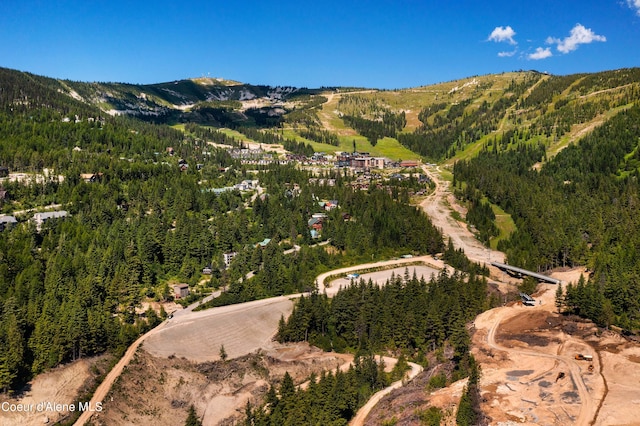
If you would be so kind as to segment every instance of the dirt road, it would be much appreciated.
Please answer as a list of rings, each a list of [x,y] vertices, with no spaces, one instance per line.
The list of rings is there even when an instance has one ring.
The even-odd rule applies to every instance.
[[[130,346],[118,363],[114,366],[94,393],[90,401],[89,407],[96,407],[101,406],[116,379],[119,377],[123,370],[129,363],[140,345],[144,340],[155,332],[163,327],[166,323],[165,322],[139,338]],[[76,426],[82,426],[90,419],[93,413],[92,411],[84,411],[74,424]]]
[[[371,411],[379,402],[382,398],[390,393],[394,390],[403,386],[414,378],[423,371],[423,367],[414,363],[409,363],[411,369],[407,377],[393,383],[389,386],[373,395],[367,402],[366,404],[359,409],[356,415],[349,423],[350,426],[363,426],[367,417]],[[385,362],[389,361],[385,356]]]
[[[467,228],[466,224],[456,221],[451,215],[452,210],[456,205],[455,200],[450,187],[450,183],[441,177],[439,167],[428,166],[424,165],[423,170],[436,185],[435,191],[426,198],[420,205],[422,209],[426,212],[435,226],[441,230],[445,238],[451,238],[454,248],[463,248],[468,258],[476,262],[488,264],[492,261],[504,263],[505,258],[504,253],[487,248],[480,243]],[[461,211],[458,207],[457,211]]]
[[[327,294],[331,296],[337,293],[342,286],[341,285],[335,286],[336,285],[326,286],[325,280],[331,276],[338,276],[374,268],[382,268],[394,266],[400,267],[406,265],[420,263],[438,270],[442,270],[445,266],[443,262],[430,256],[420,256],[418,257],[395,259],[384,261],[374,262],[342,268],[326,272],[320,275],[315,279],[320,293],[326,292]],[[344,284],[347,285],[348,281],[344,280]]]

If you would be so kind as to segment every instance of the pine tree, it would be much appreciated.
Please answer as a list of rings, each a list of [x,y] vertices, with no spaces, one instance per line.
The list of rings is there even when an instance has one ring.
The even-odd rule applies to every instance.
[[[555,305],[558,311],[558,313],[561,313],[564,305],[564,297],[562,285],[561,283],[558,283],[556,292],[555,297]]]
[[[228,355],[224,347],[224,345],[221,345],[220,348],[219,353],[220,359],[224,362],[226,362]]]
[[[185,423],[185,426],[201,426],[203,425],[199,418],[198,418],[194,405],[192,404],[189,409],[188,414],[188,416]]]

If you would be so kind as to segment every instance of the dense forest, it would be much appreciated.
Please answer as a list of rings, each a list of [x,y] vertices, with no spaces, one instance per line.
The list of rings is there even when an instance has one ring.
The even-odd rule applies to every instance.
[[[255,408],[248,404],[245,410],[245,424],[258,426],[301,425],[317,424],[322,425],[346,425],[348,420],[356,414],[358,408],[365,404],[373,394],[387,386],[391,381],[391,377],[403,373],[397,367],[391,375],[384,372],[384,363],[376,363],[373,356],[357,356],[348,371],[324,372],[318,377],[313,374],[309,379],[309,386],[305,389],[295,387],[290,375],[287,372],[277,389],[272,385],[267,394],[264,404]]]
[[[478,404],[476,387],[479,373],[474,359],[469,353],[470,337],[465,325],[483,311],[495,305],[497,301],[488,296],[486,280],[472,275],[453,274],[449,276],[446,271],[428,281],[409,274],[408,268],[403,276],[393,276],[383,287],[362,280],[340,290],[332,299],[316,292],[299,299],[291,316],[287,320],[281,319],[277,337],[279,341],[307,341],[328,351],[350,351],[358,353],[399,353],[403,364],[405,357],[427,365],[425,354],[436,351],[444,359],[450,359],[454,367],[449,377],[439,377],[432,383],[443,380],[438,387],[470,375],[469,392],[465,394],[468,402],[461,410],[461,421],[470,421],[463,424],[474,424]],[[323,375],[318,383],[319,388],[332,388],[337,380],[345,380],[346,397],[339,406],[343,409],[328,408],[334,402],[331,391],[315,394],[316,387],[303,391],[289,403],[286,413],[295,413],[291,424],[310,424],[296,422],[297,418],[314,419],[320,416],[328,416],[323,424],[345,424],[365,401],[357,392],[369,394],[383,376],[373,365],[365,369],[370,372],[362,388],[361,360],[357,358],[355,366],[343,378],[343,373]],[[251,412],[249,417],[257,424],[277,424],[283,414],[276,407],[281,403],[268,396],[263,407]]]
[[[326,350],[343,351],[347,349],[362,351],[404,350],[411,355],[441,347],[447,342],[453,349],[455,356],[461,359],[467,356],[469,340],[465,325],[478,314],[489,308],[491,301],[488,296],[486,280],[472,274],[465,276],[457,273],[450,275],[443,271],[438,277],[432,277],[429,281],[409,275],[408,268],[404,277],[396,276],[381,287],[362,280],[340,291],[330,300],[324,295],[315,293],[300,299],[288,320],[281,322],[277,337],[281,341],[307,341]]]

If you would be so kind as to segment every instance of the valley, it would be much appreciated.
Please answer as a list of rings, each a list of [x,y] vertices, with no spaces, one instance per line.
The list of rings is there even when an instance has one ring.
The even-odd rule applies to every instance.
[[[192,409],[205,424],[276,424],[291,416],[313,423],[341,421],[353,424],[426,424],[429,415],[445,424],[461,423],[463,412],[479,424],[633,424],[640,395],[634,368],[640,354],[633,337],[640,331],[637,252],[639,205],[640,73],[636,68],[559,77],[533,71],[477,76],[426,87],[389,91],[354,88],[303,89],[261,86],[211,79],[196,79],[149,85],[68,82],[0,69],[0,342],[5,350],[0,359],[0,403],[17,404],[49,399],[65,408],[57,413],[2,411],[2,424],[81,424],[181,424]],[[489,263],[508,263],[562,279],[562,288],[511,276]],[[73,413],[69,407],[91,396],[96,412]],[[317,408],[327,398],[337,398],[339,410]],[[536,306],[522,306],[520,292],[533,296]],[[593,364],[575,358],[576,354],[593,354]],[[384,368],[375,364],[373,354],[386,356]],[[342,382],[341,392],[318,392]]]

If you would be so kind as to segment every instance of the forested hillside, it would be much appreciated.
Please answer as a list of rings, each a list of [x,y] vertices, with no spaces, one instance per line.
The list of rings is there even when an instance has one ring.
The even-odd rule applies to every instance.
[[[521,144],[504,149],[489,145],[476,159],[456,163],[454,170],[456,182],[465,182],[467,187],[486,195],[489,201],[500,206],[514,218],[518,229],[510,238],[499,245],[506,253],[510,263],[535,270],[563,266],[588,265],[592,272],[592,277],[586,285],[590,295],[568,303],[567,309],[573,312],[586,314],[601,325],[616,324],[628,329],[638,329],[640,293],[640,258],[635,248],[639,246],[640,202],[638,147],[640,140],[640,107],[636,104],[607,122],[576,144],[566,148],[537,171],[531,167],[545,157],[544,145],[532,146]]]
[[[15,388],[36,373],[66,361],[111,350],[117,353],[160,319],[154,311],[140,312],[141,302],[162,302],[172,299],[170,284],[185,282],[198,295],[223,286],[229,291],[213,304],[231,303],[314,288],[313,277],[333,267],[407,253],[435,253],[446,251],[442,236],[425,215],[410,204],[410,193],[429,189],[414,176],[359,190],[351,175],[326,168],[317,175],[294,166],[249,166],[208,142],[241,147],[247,138],[260,143],[279,143],[292,152],[309,156],[315,151],[351,151],[357,144],[397,154],[411,149],[427,161],[461,160],[453,167],[458,194],[470,203],[468,219],[486,243],[498,234],[491,204],[499,206],[513,218],[517,230],[500,244],[512,264],[535,269],[583,264],[594,272],[589,282],[567,292],[562,309],[591,317],[599,323],[638,329],[640,263],[634,247],[638,247],[638,199],[640,70],[634,69],[568,76],[523,72],[478,77],[403,91],[310,90],[243,85],[233,82],[189,80],[146,86],[61,81],[0,68],[0,168],[23,175],[23,181],[2,180],[0,213],[15,216],[18,223],[0,232],[0,347],[0,389]],[[329,329],[317,331],[317,342],[375,349],[387,346],[419,348],[428,340],[439,346],[447,337],[431,339],[432,326],[423,324],[396,336],[370,335],[365,342]],[[311,238],[309,218],[320,211],[318,200],[337,200],[339,208],[325,212],[321,239]],[[36,227],[31,218],[37,211],[64,210],[67,216]],[[259,179],[262,195],[232,190],[218,191],[247,179]],[[445,260],[469,271],[483,272],[449,246]],[[222,253],[238,253],[228,269],[222,262]],[[237,139],[215,129],[221,126],[236,128]],[[320,184],[311,177],[334,180],[334,186]],[[182,130],[154,123],[183,123]],[[272,240],[262,249],[255,244],[266,239]],[[210,264],[212,276],[200,273]],[[329,248],[313,245],[329,240]]]
[[[470,375],[477,380],[478,373],[475,361],[469,353],[470,339],[466,326],[476,315],[491,307],[492,302],[487,292],[487,281],[482,278],[457,274],[450,276],[445,272],[427,282],[424,278],[410,277],[407,271],[404,277],[392,277],[383,287],[361,280],[340,291],[331,299],[316,292],[300,299],[288,320],[281,320],[277,339],[283,342],[305,340],[326,350],[349,351],[362,354],[394,352],[402,355],[394,372],[401,375],[407,357],[429,366],[424,354],[437,353],[441,363],[451,363],[449,376],[442,373],[433,377],[430,385],[437,388]],[[284,381],[280,388],[280,398],[267,396],[264,406],[248,413],[248,418],[258,425],[273,425],[286,423],[305,424],[320,422],[324,424],[346,424],[377,389],[384,386],[387,376],[367,357],[356,360],[349,372],[323,375],[316,381],[316,377],[311,378],[312,383],[307,390],[288,392]],[[342,397],[337,401],[336,392]]]
[[[435,253],[443,249],[442,236],[416,208],[409,205],[406,186],[390,191],[374,189],[367,193],[351,188],[350,179],[337,173],[324,177],[335,179],[336,185],[331,187],[310,183],[311,173],[287,166],[260,167],[242,165],[225,150],[206,146],[206,142],[241,144],[217,132],[192,126],[186,133],[124,117],[113,117],[64,94],[57,81],[3,69],[0,81],[0,165],[25,176],[23,181],[2,180],[1,213],[15,216],[18,223],[0,232],[0,374],[0,389],[14,388],[41,371],[64,362],[110,350],[118,354],[140,334],[160,321],[153,309],[140,314],[141,303],[172,300],[171,284],[187,282],[197,295],[225,285],[229,290],[219,302],[230,303],[313,288],[313,277],[329,268],[381,255],[396,255],[410,251]],[[333,251],[311,247],[308,218],[319,210],[318,197],[338,200],[342,207],[328,216],[325,238],[334,236],[339,245]],[[232,186],[247,178],[259,179],[265,193],[259,198],[234,190],[217,192],[213,189]],[[65,210],[68,216],[45,222],[40,229],[30,220],[35,212],[48,210]],[[238,253],[229,269],[222,263],[222,253]],[[301,251],[285,255],[283,250],[301,244]],[[212,276],[203,276],[201,270],[211,264]],[[257,242],[272,239],[264,249],[255,247]],[[295,196],[288,190],[294,182],[299,189]],[[424,230],[406,240],[412,229]],[[239,279],[254,270],[253,279]],[[353,220],[344,222],[345,211]]]

